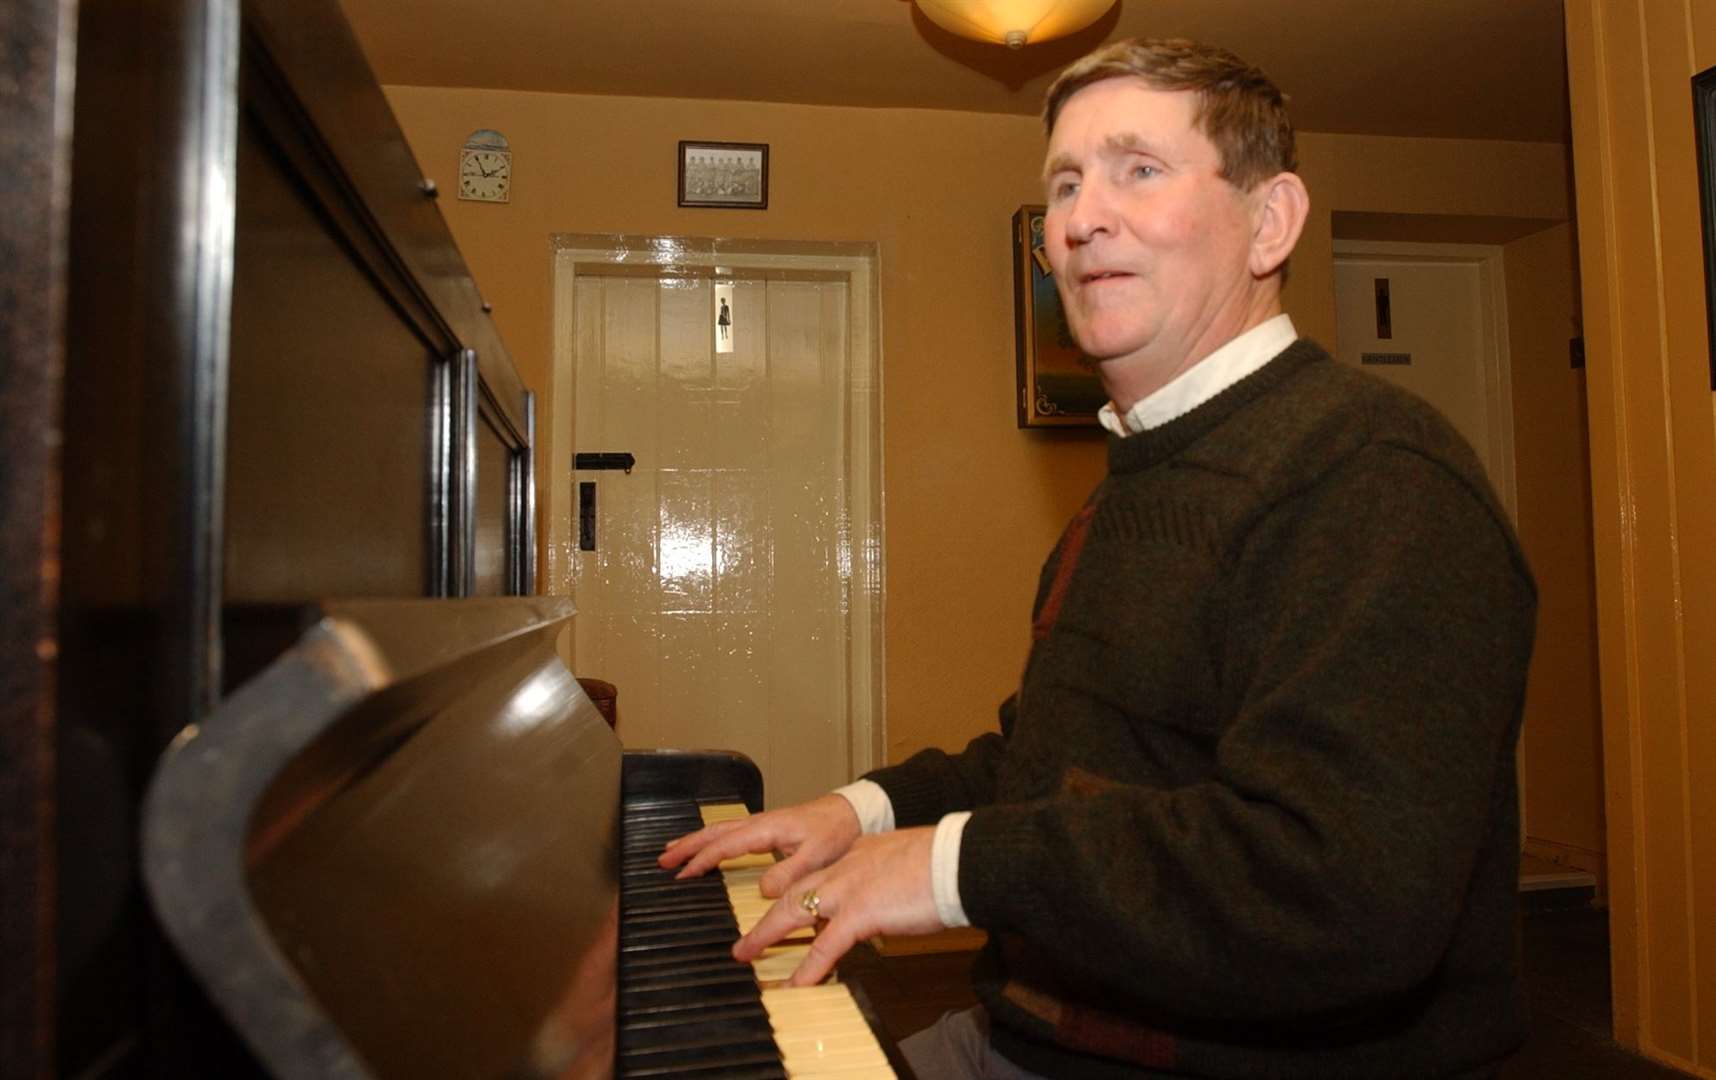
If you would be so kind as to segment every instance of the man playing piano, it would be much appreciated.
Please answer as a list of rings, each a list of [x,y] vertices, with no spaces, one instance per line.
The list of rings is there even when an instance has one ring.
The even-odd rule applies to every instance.
[[[826,920],[795,981],[816,982],[856,940],[972,924],[991,934],[974,976],[981,1005],[901,1044],[922,1076],[1474,1077],[1491,1075],[1523,1038],[1514,946],[1518,832],[1514,753],[1534,624],[1535,588],[1511,529],[1471,451],[1435,411],[1298,339],[1278,294],[1309,207],[1282,95],[1261,72],[1223,51],[1179,40],[1106,46],[1065,71],[1047,95],[1047,246],[1073,333],[1101,370],[1110,470],[1048,556],[1034,607],[1032,645],[1019,688],[1001,707],[999,728],[953,755],[932,749],[807,804],[704,830],[669,844],[660,861],[694,875],[739,852],[784,851],[762,887],[782,899],[734,952],[746,960],[796,926]]]

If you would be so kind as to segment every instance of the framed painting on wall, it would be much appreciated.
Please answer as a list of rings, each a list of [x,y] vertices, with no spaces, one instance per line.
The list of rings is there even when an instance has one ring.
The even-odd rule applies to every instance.
[[[1098,426],[1097,412],[1107,400],[1094,367],[1072,338],[1047,255],[1044,236],[1044,206],[1022,206],[1013,217],[1013,256],[1015,300],[1017,422],[1020,428]]]
[[[683,207],[710,207],[766,209],[768,205],[769,168],[769,148],[767,144],[722,142],[680,141],[678,145],[678,206]]]
[[[1705,271],[1706,314],[1711,388],[1716,391],[1716,67],[1711,67],[1693,77],[1692,82],[1696,151],[1698,165]]]

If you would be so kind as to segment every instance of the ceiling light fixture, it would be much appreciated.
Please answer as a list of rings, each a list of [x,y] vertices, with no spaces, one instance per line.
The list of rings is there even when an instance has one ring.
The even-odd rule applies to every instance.
[[[950,32],[980,41],[1005,45],[1014,49],[1074,33],[1092,24],[1113,5],[1114,0],[915,0],[926,17]]]

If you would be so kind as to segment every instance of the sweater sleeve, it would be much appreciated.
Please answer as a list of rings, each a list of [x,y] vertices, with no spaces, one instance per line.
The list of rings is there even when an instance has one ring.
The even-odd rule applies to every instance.
[[[896,828],[903,828],[935,824],[947,813],[968,810],[994,801],[996,772],[1011,731],[1017,696],[1012,694],[999,707],[1000,732],[985,733],[970,741],[962,752],[951,755],[937,748],[923,750],[903,763],[866,773],[864,778],[878,783],[886,792],[893,807]]]
[[[1316,483],[1263,511],[1245,534],[1213,602],[1225,613],[1218,650],[1226,716],[1209,779],[1174,789],[1126,786],[977,809],[964,830],[959,893],[973,925],[1014,934],[1097,982],[1175,1015],[1221,1019],[1340,1012],[1409,992],[1429,978],[1445,955],[1481,853],[1518,840],[1511,834],[1514,754],[1534,624],[1535,591],[1507,526],[1496,518],[1492,502],[1444,466],[1405,448],[1376,443]]]

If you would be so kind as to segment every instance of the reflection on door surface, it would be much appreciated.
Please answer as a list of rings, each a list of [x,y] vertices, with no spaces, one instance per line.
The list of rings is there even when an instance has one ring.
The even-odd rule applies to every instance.
[[[851,560],[845,475],[850,384],[849,283],[839,275],[758,275],[755,279],[635,274],[629,277],[580,272],[575,283],[576,443],[582,452],[631,452],[638,462],[631,473],[578,471],[572,481],[597,483],[597,550],[579,552],[576,574],[575,663],[579,674],[605,679],[619,686],[619,734],[627,747],[717,748],[742,750],[762,767],[769,805],[780,806],[819,794],[849,779],[853,768],[848,710],[848,602]]]

